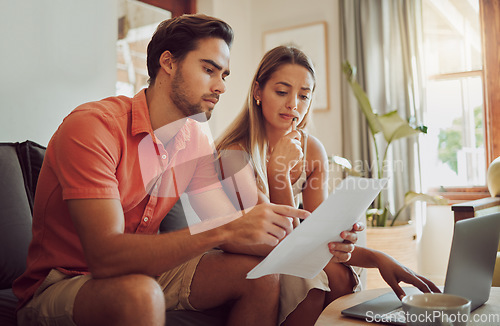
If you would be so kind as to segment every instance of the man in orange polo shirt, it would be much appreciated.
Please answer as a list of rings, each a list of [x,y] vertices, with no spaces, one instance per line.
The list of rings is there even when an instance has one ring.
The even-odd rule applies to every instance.
[[[234,210],[218,183],[210,153],[206,151],[209,141],[194,117],[201,115],[208,119],[221,94],[225,92],[225,79],[229,74],[229,50],[233,36],[231,28],[221,20],[203,15],[188,15],[167,20],[160,24],[148,47],[149,86],[132,98],[121,96],[81,105],[66,117],[50,141],[38,182],[33,219],[33,239],[29,249],[27,271],[14,283],[14,292],[20,299],[18,321],[20,325],[164,325],[166,309],[202,310],[233,302],[228,323],[235,325],[276,325],[280,279],[273,275],[247,281],[245,274],[261,260],[257,257],[210,251],[213,247],[236,246],[275,245],[293,229],[289,217],[306,218],[308,213],[291,207],[269,204],[259,205],[242,217],[226,219],[219,227],[202,229],[195,233],[187,229],[158,235],[159,224],[183,192],[188,192],[196,206],[206,208],[209,216],[233,216]],[[353,244],[339,244],[333,253],[340,260],[347,260]],[[346,239],[354,242],[357,238],[354,232],[346,232]]]

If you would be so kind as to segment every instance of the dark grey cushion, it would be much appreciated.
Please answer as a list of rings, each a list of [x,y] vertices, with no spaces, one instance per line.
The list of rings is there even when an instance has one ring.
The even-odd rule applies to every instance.
[[[160,233],[164,233],[179,230],[187,227],[187,220],[182,205],[181,200],[178,200],[162,221],[159,229]]]
[[[1,241],[0,252],[0,289],[10,288],[14,279],[15,279],[26,269],[26,259],[28,246],[31,239],[31,213],[29,201],[25,188],[23,175],[14,144],[0,144],[0,196],[1,200],[0,215],[0,237]]]
[[[15,143],[16,150],[23,174],[25,187],[29,202],[30,202],[31,212],[33,212],[33,206],[36,187],[38,178],[43,161],[45,153],[46,148],[34,142],[30,141],[25,141],[24,143]]]
[[[13,294],[12,289],[7,289],[3,290],[0,290],[0,325],[5,326],[16,326],[17,324],[16,311],[15,313],[18,300],[16,296]]]

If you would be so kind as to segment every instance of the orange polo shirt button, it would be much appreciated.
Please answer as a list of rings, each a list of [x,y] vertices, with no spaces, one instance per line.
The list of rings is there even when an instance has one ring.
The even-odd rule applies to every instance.
[[[144,217],[143,221],[144,219],[144,222],[148,222],[149,218],[148,217]]]

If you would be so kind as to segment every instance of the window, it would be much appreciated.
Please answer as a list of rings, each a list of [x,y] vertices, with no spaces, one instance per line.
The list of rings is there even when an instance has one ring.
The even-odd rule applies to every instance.
[[[500,156],[500,118],[500,88],[500,80],[498,77],[500,74],[500,66],[498,63],[498,45],[500,42],[500,2],[496,0],[479,0],[480,6],[480,15],[483,45],[483,68],[485,92],[485,118],[486,138],[485,138],[487,158],[488,163]]]
[[[147,46],[156,28],[160,22],[171,17],[171,12],[134,0],[123,0],[119,2],[119,38],[117,42],[117,75],[116,94],[132,97],[140,90],[147,86],[148,75],[146,62],[147,54]]]
[[[428,134],[422,138],[421,149],[423,175],[422,180],[424,189],[485,186],[486,161],[483,92],[483,71],[480,15],[479,0],[465,0],[443,1],[423,0],[424,54],[425,73],[427,80],[427,88],[425,101],[424,122],[428,127]]]
[[[196,13],[196,0],[118,0],[119,26],[117,46],[117,74],[116,95],[123,95],[132,96],[141,89],[147,86],[148,75],[146,61],[147,55],[147,46],[158,24],[162,21],[166,19],[184,14]]]

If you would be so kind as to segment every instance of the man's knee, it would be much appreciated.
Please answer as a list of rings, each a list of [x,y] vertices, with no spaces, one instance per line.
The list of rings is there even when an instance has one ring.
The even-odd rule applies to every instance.
[[[144,318],[152,325],[161,324],[165,315],[165,299],[161,288],[154,278],[145,275],[133,274],[110,279],[90,280],[82,288],[75,299],[74,320],[84,325],[90,325],[99,321],[102,323],[127,325]]]
[[[257,279],[251,280],[251,284],[250,287],[253,292],[258,292],[270,297],[279,298],[280,292],[280,281],[279,274],[272,274],[261,277]]]
[[[190,289],[189,301],[194,308],[202,310],[225,304],[231,304],[235,311],[239,311],[243,306],[247,310],[253,310],[254,313],[270,310],[274,311],[278,304],[279,299],[280,285],[279,275],[269,275],[256,279],[247,279],[246,276],[248,272],[258,264],[263,258],[247,255],[232,254],[216,251],[205,255],[198,265],[191,284]]]
[[[272,274],[268,275],[255,279],[246,279],[246,274],[262,260],[258,257],[248,256],[241,256],[241,265],[238,266],[243,266],[244,274],[243,281],[247,286],[241,288],[248,294],[257,295],[262,294],[268,297],[279,297],[280,285],[280,281],[279,274]]]
[[[119,291],[116,295],[117,301],[121,301],[120,307],[122,307],[125,313],[135,311],[148,311],[151,313],[157,313],[159,312],[164,313],[165,309],[165,302],[163,293],[161,288],[154,278],[144,275],[138,275],[134,274],[123,277]]]

